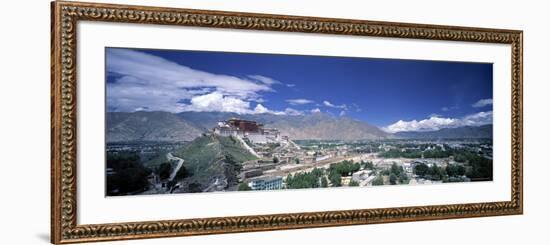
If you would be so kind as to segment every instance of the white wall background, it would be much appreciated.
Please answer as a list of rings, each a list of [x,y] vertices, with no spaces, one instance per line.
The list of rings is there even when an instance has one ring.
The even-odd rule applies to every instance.
[[[276,0],[228,0],[222,1],[206,0],[168,1],[134,0],[118,1],[112,0],[113,3],[151,4],[192,8],[332,17],[501,28],[520,29],[525,30],[524,65],[524,168],[524,180],[525,214],[521,216],[498,217],[328,228],[221,235],[117,242],[112,244],[217,244],[226,243],[253,244],[322,244],[360,242],[371,242],[375,244],[460,244],[469,243],[476,244],[545,243],[546,222],[550,217],[547,207],[550,166],[547,156],[547,140],[550,136],[547,126],[550,82],[547,77],[547,62],[550,52],[546,22],[550,20],[546,13],[548,8],[543,1],[483,1],[467,0],[448,2],[432,0],[338,1]],[[19,1],[6,2],[2,7],[0,49],[1,74],[0,103],[2,111],[0,122],[0,182],[2,189],[0,213],[1,244],[47,244],[49,240],[49,155],[50,151],[49,126],[50,121],[49,52],[50,25],[49,0]]]

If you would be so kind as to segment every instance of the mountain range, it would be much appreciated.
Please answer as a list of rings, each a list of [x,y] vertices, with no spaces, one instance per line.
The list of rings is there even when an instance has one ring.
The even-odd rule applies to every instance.
[[[303,115],[276,115],[267,113],[242,115],[226,112],[185,112],[179,113],[138,111],[133,113],[123,112],[107,112],[107,142],[152,141],[163,141],[167,142],[190,141],[216,126],[218,122],[233,118],[237,118],[256,121],[263,124],[267,127],[279,129],[282,135],[287,135],[293,140],[306,139],[329,140],[366,140],[400,138],[492,138],[492,125],[486,125],[478,127],[468,127],[450,128],[426,132],[402,132],[391,134],[365,122],[346,117],[339,117],[323,113],[315,113]]]
[[[309,139],[330,140],[334,139],[345,140],[370,139],[381,139],[388,138],[390,135],[377,127],[348,117],[336,117],[323,113],[315,113],[303,115],[276,115],[267,113],[240,115],[235,113],[217,112],[184,112],[177,115],[200,128],[209,129],[213,127],[220,121],[226,120],[233,117],[242,119],[255,121],[263,124],[267,127],[279,129],[282,135],[287,135],[292,139]]]
[[[413,131],[399,132],[394,134],[395,137],[400,138],[431,139],[471,138],[493,138],[493,127],[492,123],[487,125],[475,126],[466,126],[454,128],[445,128],[434,131]]]
[[[106,134],[107,142],[151,141],[163,141],[168,142],[189,141],[201,135],[204,131],[181,119],[175,114],[167,112],[150,112],[141,111],[132,113],[122,112],[109,112],[106,116]]]

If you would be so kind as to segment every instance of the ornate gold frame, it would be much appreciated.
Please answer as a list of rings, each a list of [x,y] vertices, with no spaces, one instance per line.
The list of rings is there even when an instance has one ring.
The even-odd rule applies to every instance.
[[[381,223],[519,214],[523,213],[523,146],[522,105],[523,31],[401,23],[261,14],[166,8],[57,1],[51,3],[51,144],[51,242],[56,244],[82,242],[179,236],[258,231]],[[77,199],[76,160],[77,66],[77,21],[125,22],[129,23],[169,25],[311,33],[439,40],[511,44],[512,124],[511,201],[479,203],[352,210],[210,218],[82,225],[77,224]]]

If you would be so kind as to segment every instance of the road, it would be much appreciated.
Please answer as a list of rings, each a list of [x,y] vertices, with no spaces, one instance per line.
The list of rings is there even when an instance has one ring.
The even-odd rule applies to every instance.
[[[245,149],[246,149],[253,155],[258,158],[260,158],[260,156],[254,151],[255,150],[251,148],[241,137],[237,136],[234,138],[237,138]]]
[[[178,157],[173,156],[172,153],[167,153],[166,157],[167,157],[168,160],[173,161],[178,161],[177,165],[173,172],[170,175],[169,180],[172,181],[175,177],[180,168],[183,166],[184,160]]]

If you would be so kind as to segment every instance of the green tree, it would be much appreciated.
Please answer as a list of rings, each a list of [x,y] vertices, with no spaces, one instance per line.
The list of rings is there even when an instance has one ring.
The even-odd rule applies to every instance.
[[[329,179],[331,183],[331,186],[336,187],[337,187],[341,186],[341,177],[342,177],[339,173],[333,172],[329,175]]]
[[[314,169],[314,171],[307,173],[297,173],[290,177],[287,177],[286,181],[286,185],[288,189],[314,188],[320,187],[319,186],[319,178],[320,174],[319,173],[320,169]]]
[[[318,178],[322,176],[323,174],[323,169],[318,168],[314,168],[311,172],[311,174],[315,175],[314,176]]]
[[[238,186],[238,191],[249,191],[253,189],[247,184],[249,183],[243,183],[245,182],[241,183]]]
[[[168,179],[172,170],[172,164],[168,162],[162,162],[157,168],[155,172],[159,177],[162,180]]]
[[[275,155],[273,158],[273,163],[278,163],[279,161],[279,160]]]
[[[359,186],[359,183],[356,181],[352,180],[349,182],[349,186]]]
[[[429,169],[429,168],[426,164],[422,163],[418,163],[420,164],[416,164],[413,170],[414,170],[414,173],[419,176],[424,177],[427,173]]]
[[[465,175],[466,171],[465,167],[462,165],[458,165],[457,170],[457,174],[458,176],[462,176]]]
[[[391,185],[396,185],[397,183],[397,179],[398,181],[397,175],[396,175],[393,173],[391,173],[389,179]]]
[[[297,158],[296,157],[295,162],[296,164],[300,164],[300,160]]]
[[[491,159],[486,158],[476,151],[462,149],[460,150],[455,150],[453,155],[456,162],[463,163],[468,166],[469,166],[469,170],[464,169],[464,174],[473,181],[478,181],[493,180],[493,164]],[[463,169],[459,169],[460,173],[462,173]]]
[[[378,175],[380,176],[378,176],[373,180],[372,184],[373,186],[377,186],[384,185],[384,181],[382,176]]]
[[[107,176],[107,192],[110,194],[124,194],[132,192],[138,192],[146,189],[149,185],[148,176],[152,173],[151,169],[147,168],[143,166],[140,157],[137,152],[121,152],[118,154],[107,153],[107,168],[112,168],[115,174]]]
[[[402,184],[408,184],[410,180],[407,175],[403,172],[399,175],[399,182]]]
[[[182,165],[176,174],[175,178],[178,179],[182,179],[192,175],[192,173],[190,173],[184,165]]]
[[[364,163],[364,168],[367,169],[371,170],[374,169],[374,166],[372,162],[370,161],[368,161]]]
[[[463,165],[457,164],[449,164],[448,166],[447,164],[446,171],[447,175],[452,176],[463,176],[465,173],[465,168]]]
[[[433,166],[429,168],[428,173],[426,174],[430,175],[431,178],[435,180],[441,180],[444,174],[443,170],[435,164],[433,164]]]
[[[445,169],[445,173],[446,172],[448,176],[455,176],[456,174],[456,170],[457,170],[456,166],[449,164],[448,164]]]
[[[342,176],[349,176],[355,172],[359,171],[361,167],[361,163],[353,163],[353,161],[349,161],[345,160],[344,161],[330,165],[329,170],[330,173],[337,173],[341,175]]]
[[[403,166],[399,166],[394,162],[391,167],[390,169],[391,173],[393,173],[395,175],[399,175],[404,171],[402,167]]]

